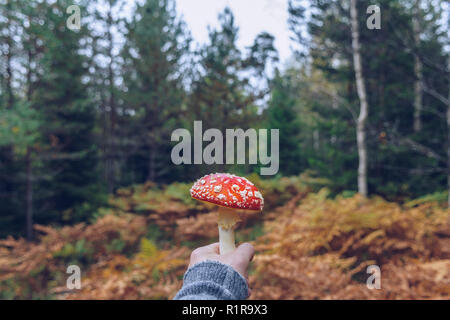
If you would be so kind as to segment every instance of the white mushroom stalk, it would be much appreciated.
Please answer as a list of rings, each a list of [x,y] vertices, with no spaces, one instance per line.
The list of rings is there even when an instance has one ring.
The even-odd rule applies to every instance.
[[[225,254],[232,251],[236,248],[235,245],[235,233],[234,228],[235,230],[236,223],[240,221],[239,215],[237,214],[236,210],[227,208],[225,207],[219,206],[218,215],[219,242],[220,250],[220,254]]]

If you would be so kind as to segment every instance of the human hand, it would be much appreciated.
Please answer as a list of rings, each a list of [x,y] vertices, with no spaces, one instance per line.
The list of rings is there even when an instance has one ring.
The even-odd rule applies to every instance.
[[[249,243],[244,243],[232,251],[222,255],[219,254],[219,243],[217,242],[206,246],[200,247],[194,250],[191,254],[189,267],[206,260],[214,260],[231,266],[235,270],[241,274],[246,280],[248,286],[248,267],[250,262],[253,258],[254,254],[254,247]],[[251,292],[249,288],[249,296]]]

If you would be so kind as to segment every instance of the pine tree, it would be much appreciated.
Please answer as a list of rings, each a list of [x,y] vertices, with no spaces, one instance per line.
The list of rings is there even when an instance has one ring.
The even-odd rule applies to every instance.
[[[257,36],[247,52],[243,52],[237,47],[238,29],[231,9],[227,7],[218,16],[220,26],[216,29],[209,28],[209,43],[203,46],[198,52],[199,60],[199,66],[196,70],[189,99],[189,109],[193,111],[189,119],[202,121],[203,129],[215,128],[224,133],[227,128],[240,128],[244,130],[261,126],[259,111],[259,106],[268,93],[268,78],[265,67],[270,63],[278,60],[278,56],[273,44],[274,36],[264,32]],[[197,169],[197,176],[201,174],[198,170],[206,172],[227,170],[225,166],[220,164],[210,166]],[[238,166],[232,170],[242,170],[243,166]],[[249,165],[241,171],[250,171]]]
[[[279,169],[282,175],[295,175],[307,169],[306,158],[302,156],[299,143],[301,126],[298,116],[297,103],[297,91],[292,80],[288,74],[282,76],[277,70],[271,86],[271,98],[268,105],[268,109],[266,110],[267,124],[267,129],[280,129],[279,143],[280,155],[280,165]]]
[[[124,161],[123,153],[124,141],[121,131],[123,106],[119,84],[120,80],[121,62],[119,51],[120,47],[117,40],[122,34],[121,29],[123,25],[122,20],[118,15],[121,11],[125,2],[121,0],[97,0],[91,4],[95,21],[90,28],[89,33],[91,42],[87,44],[88,49],[92,49],[92,53],[89,57],[90,64],[89,94],[99,107],[97,124],[101,130],[97,140],[101,150],[103,180],[108,193],[112,193],[121,183],[121,167]]]
[[[87,88],[83,77],[87,76],[86,63],[86,57],[80,54],[80,40],[88,35],[85,26],[81,26],[80,30],[69,30],[66,25],[66,8],[71,5],[70,1],[60,0],[53,5],[41,6],[41,18],[45,23],[36,28],[36,35],[42,42],[42,54],[39,59],[40,71],[31,99],[32,107],[41,113],[44,120],[41,131],[43,147],[43,152],[39,156],[44,162],[44,171],[46,178],[41,181],[39,185],[44,191],[38,202],[41,208],[46,208],[39,216],[40,221],[78,221],[85,218],[90,212],[82,210],[83,203],[90,202],[94,206],[100,194],[97,175],[97,148],[93,141],[93,132],[96,118],[94,105],[87,94]]]
[[[122,52],[124,63],[123,75],[125,91],[123,96],[127,114],[128,128],[127,136],[132,140],[134,145],[128,162],[133,165],[128,170],[135,175],[134,181],[160,181],[165,176],[170,175],[170,168],[168,164],[170,160],[170,134],[177,124],[172,120],[181,116],[185,93],[183,80],[186,69],[186,60],[190,43],[190,38],[183,21],[176,15],[175,2],[171,0],[148,0],[142,5],[138,4],[130,22],[126,24],[126,43]]]
[[[264,71],[268,62],[277,60],[277,54],[273,45],[274,37],[266,33],[259,34],[250,48],[247,56],[240,51],[236,44],[239,29],[235,23],[234,16],[230,8],[226,7],[219,17],[220,29],[209,29],[209,43],[202,48],[199,52],[200,59],[198,72],[192,86],[192,94],[190,103],[196,119],[202,119],[205,127],[217,128],[221,130],[240,126],[245,127],[254,122],[256,118],[257,110],[255,103],[262,99],[267,93],[267,89],[257,88],[251,84],[251,76],[264,81]]]
[[[27,239],[32,240],[32,217],[33,213],[32,198],[32,159],[31,152],[34,145],[39,139],[39,114],[30,107],[29,98],[30,87],[29,75],[30,65],[25,67],[25,78],[12,67],[21,64],[25,61],[29,62],[28,45],[23,38],[26,29],[23,25],[23,17],[24,7],[32,7],[20,0],[7,0],[1,8],[2,16],[6,18],[0,23],[2,50],[1,68],[2,72],[0,91],[0,200],[2,204],[0,217],[2,229],[0,235],[4,232],[15,234],[22,234],[26,230]],[[13,82],[17,85],[13,90]],[[22,36],[18,42],[18,35]]]

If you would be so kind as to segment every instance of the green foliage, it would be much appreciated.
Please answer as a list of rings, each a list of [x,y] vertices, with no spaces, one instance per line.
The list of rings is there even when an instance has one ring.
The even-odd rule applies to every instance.
[[[129,124],[124,130],[129,139],[139,146],[138,151],[127,156],[131,165],[124,170],[134,174],[134,178],[130,183],[149,181],[161,181],[162,178],[171,179],[175,178],[168,162],[170,158],[170,134],[172,130],[180,126],[180,119],[183,114],[182,106],[184,102],[185,95],[183,84],[186,68],[186,58],[190,44],[190,38],[186,30],[185,23],[179,18],[175,9],[175,0],[149,0],[142,4],[137,4],[136,10],[130,23],[126,23],[126,41],[121,53],[121,57],[124,61],[123,71],[123,82],[126,89],[122,95],[127,109],[135,112],[135,117],[124,117]]]
[[[167,186],[164,191],[165,195],[173,199],[178,200],[182,202],[187,205],[190,205],[195,204],[195,200],[194,200],[190,197],[186,197],[187,194],[190,194],[190,189],[192,185],[191,183],[174,183]]]
[[[13,279],[7,279],[7,280],[0,282],[0,285],[4,288],[1,292],[0,290],[0,298],[3,300],[13,300],[16,296],[15,290],[16,288],[16,284],[15,284]]]
[[[96,118],[95,107],[87,93],[87,88],[85,78],[87,74],[86,69],[87,57],[81,53],[82,41],[89,33],[84,25],[78,32],[68,31],[65,27],[67,18],[66,9],[71,3],[66,0],[60,0],[50,7],[24,2],[17,8],[29,23],[28,27],[22,26],[21,40],[25,49],[23,66],[27,72],[26,83],[22,84],[25,91],[17,95],[25,100],[22,104],[18,104],[16,119],[21,118],[20,122],[12,128],[23,135],[21,141],[14,141],[14,145],[23,150],[27,146],[33,146],[31,151],[33,173],[33,203],[36,223],[63,222],[63,211],[67,222],[84,221],[91,214],[82,208],[83,203],[89,202],[92,207],[99,203],[100,189],[97,183],[97,150],[93,140],[93,133]],[[85,7],[79,3],[82,12]],[[45,21],[45,25],[38,22]]]
[[[277,70],[275,77],[272,81],[272,87],[271,98],[267,111],[267,129],[279,129],[279,148],[280,152],[279,159],[280,167],[279,169],[280,173],[286,176],[292,175],[296,175],[303,171],[307,168],[307,161],[300,150],[299,141],[300,127],[301,123],[298,118],[298,114],[296,109],[297,99],[297,91],[288,75],[283,77]]]
[[[227,128],[240,128],[244,130],[263,126],[259,112],[258,104],[267,95],[268,77],[265,71],[268,64],[277,60],[277,53],[274,47],[274,37],[267,33],[262,33],[257,35],[248,53],[244,53],[238,48],[237,41],[239,34],[239,29],[236,23],[235,18],[230,8],[226,7],[218,16],[219,27],[209,29],[209,42],[200,49],[198,54],[199,58],[198,66],[194,73],[188,103],[189,112],[187,116],[189,122],[186,127],[192,131],[193,120],[202,120],[203,130],[211,128],[219,129],[224,135]],[[198,165],[190,171],[190,178],[192,179],[211,172],[219,172],[230,171],[243,174],[251,172],[253,168],[248,165],[226,165],[214,164],[205,166]],[[259,85],[252,84],[254,79],[259,79]]]
[[[270,179],[261,179],[257,174],[253,174],[247,177],[251,181],[256,185],[263,195],[265,200],[265,208],[270,209],[284,204],[288,201],[291,200],[294,195],[306,193],[317,184],[318,180],[310,178],[308,175],[295,176],[289,177],[277,177]],[[325,182],[321,180],[319,185]]]
[[[60,258],[69,263],[89,263],[92,259],[92,257],[94,250],[88,242],[84,239],[80,239],[74,243],[68,243],[63,246],[61,250],[53,253],[53,258]],[[113,246],[114,241],[113,239],[113,243],[110,244],[110,246]],[[37,271],[38,273],[41,271]]]
[[[264,230],[263,223],[259,222],[258,222],[249,229],[247,233],[238,232],[236,235],[236,242],[238,243],[254,241],[258,238],[262,236],[264,234]]]
[[[444,204],[447,202],[448,198],[448,192],[436,192],[432,194],[426,195],[423,196],[413,200],[406,202],[405,205],[407,207],[414,207],[418,205],[430,202],[435,202],[439,203]]]
[[[353,197],[356,193],[356,191],[350,190],[344,190],[341,194],[342,197],[345,198],[349,198]]]
[[[39,113],[35,109],[30,108],[29,104],[23,103],[18,103],[11,109],[0,109],[0,146],[11,145],[15,145],[15,152],[23,156],[25,154],[27,147],[31,146],[37,142],[39,138],[39,128],[42,121],[39,117]]]
[[[152,240],[144,238],[142,238],[140,244],[140,254],[147,258],[151,258],[157,255],[158,251],[158,249],[157,247]]]
[[[154,224],[150,224],[147,231],[146,238],[153,242],[157,243],[163,240],[168,238],[167,235],[158,225]]]
[[[121,253],[125,247],[126,246],[126,242],[119,238],[116,238],[112,240],[111,243],[107,244],[106,247],[107,251],[111,253]]]

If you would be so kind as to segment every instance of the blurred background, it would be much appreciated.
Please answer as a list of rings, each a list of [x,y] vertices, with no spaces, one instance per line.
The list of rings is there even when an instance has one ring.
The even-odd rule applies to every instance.
[[[379,16],[369,9],[370,1],[340,0],[245,0],[135,0],[58,1],[0,0],[0,299],[170,299],[178,292],[191,249],[217,240],[216,211],[189,198],[191,183],[205,174],[222,171],[247,176],[262,192],[266,205],[262,215],[246,216],[238,230],[238,241],[251,241],[258,249],[249,274],[254,299],[448,299],[450,295],[450,151],[449,2],[444,0],[378,0]],[[259,177],[259,165],[174,165],[171,161],[171,132],[179,127],[192,131],[194,120],[201,120],[204,128],[280,129],[280,170],[276,176]],[[382,289],[368,290],[366,267],[375,264],[381,266]],[[66,288],[67,266],[75,264],[82,269],[81,289]],[[75,4],[80,11],[80,28],[69,28],[68,21],[74,12],[66,9]]]

